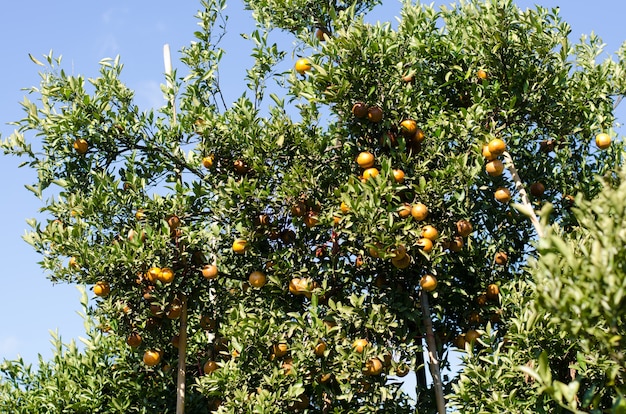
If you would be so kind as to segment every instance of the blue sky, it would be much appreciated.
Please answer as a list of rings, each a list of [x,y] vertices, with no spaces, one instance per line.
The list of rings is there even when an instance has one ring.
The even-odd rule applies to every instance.
[[[199,5],[192,1],[177,2],[134,0],[130,1],[112,0],[105,2],[70,0],[54,2],[37,0],[26,2],[12,2],[4,6],[0,20],[0,41],[2,56],[0,68],[0,133],[4,139],[13,132],[13,127],[6,123],[22,118],[20,103],[25,95],[21,88],[38,85],[40,68],[30,61],[28,53],[38,58],[53,50],[57,56],[62,54],[65,71],[90,77],[97,76],[98,63],[102,58],[120,55],[125,67],[121,77],[136,93],[137,101],[143,108],[160,106],[163,101],[160,84],[164,82],[162,52],[164,43],[170,43],[175,69],[179,49],[190,42],[196,29],[195,11]],[[0,358],[14,359],[20,354],[27,362],[36,362],[38,352],[47,358],[52,354],[49,331],[58,329],[64,340],[80,337],[84,331],[81,318],[76,313],[80,310],[78,290],[73,286],[51,284],[37,264],[40,258],[21,238],[27,228],[25,219],[36,216],[41,202],[25,189],[24,185],[33,182],[32,171],[17,168],[20,160],[0,155],[0,189],[4,195],[0,208],[5,230],[0,242],[0,286],[4,296],[0,322]],[[626,3],[613,0],[521,1],[516,2],[523,8],[538,4],[547,7],[555,7],[560,3],[562,17],[571,24],[573,41],[584,33],[596,32],[607,44],[606,54],[615,52],[626,38],[626,31],[621,28],[626,10]],[[242,10],[240,2],[232,2],[227,11],[231,16],[224,46],[227,50],[224,66],[226,99],[231,101],[242,93],[245,66],[249,59],[239,33],[252,31],[252,23],[249,13]],[[386,6],[377,12],[376,18],[389,21],[399,14],[400,1],[385,0]],[[449,4],[446,0],[434,4]]]

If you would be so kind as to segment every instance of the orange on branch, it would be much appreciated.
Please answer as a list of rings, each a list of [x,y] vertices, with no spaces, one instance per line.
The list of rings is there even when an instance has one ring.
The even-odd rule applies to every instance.
[[[374,165],[374,161],[375,159],[373,154],[367,151],[360,152],[356,160],[357,163],[361,168],[366,169],[371,167]]]
[[[251,286],[255,288],[260,288],[264,286],[266,284],[267,280],[266,276],[263,272],[259,271],[253,271],[249,276],[248,280]]]

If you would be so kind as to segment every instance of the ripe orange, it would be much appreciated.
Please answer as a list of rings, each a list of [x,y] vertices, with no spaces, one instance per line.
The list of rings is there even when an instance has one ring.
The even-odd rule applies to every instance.
[[[498,156],[502,154],[506,151],[506,146],[505,142],[501,139],[500,138],[496,138],[491,140],[488,144],[488,149],[491,154],[495,156]]]
[[[611,143],[611,137],[606,133],[601,133],[596,136],[595,140],[596,146],[600,149],[605,149],[609,147]]]
[[[275,356],[280,358],[284,356],[288,353],[289,349],[288,345],[285,343],[277,343],[272,346],[272,352]]]
[[[381,374],[383,370],[383,366],[382,362],[379,358],[375,357],[370,359],[366,362],[366,366],[363,372],[365,376],[366,375],[369,376],[373,376],[380,375]]]
[[[413,142],[417,143],[418,144],[422,142],[425,138],[425,134],[423,130],[418,128],[413,138]]]
[[[340,209],[343,214],[347,214],[350,210],[349,206],[344,202],[342,200],[340,207]]]
[[[259,271],[253,271],[249,276],[248,280],[251,286],[256,288],[260,288],[264,286],[266,284],[267,280],[266,276],[263,272]]]
[[[321,340],[315,345],[314,350],[314,354],[318,357],[323,357],[325,352],[327,348],[326,342],[325,342]]]
[[[495,191],[494,196],[496,200],[502,203],[506,203],[510,201],[511,197],[511,194],[509,189],[504,187],[500,187]]]
[[[422,249],[425,253],[429,253],[432,252],[433,248],[434,248],[433,241],[427,238],[422,238],[417,241],[416,245]]]
[[[158,364],[160,362],[161,358],[161,353],[156,350],[152,349],[145,351],[145,352],[143,356],[143,362],[148,366],[154,366]]]
[[[405,218],[410,216],[412,211],[412,207],[409,203],[405,203],[399,207],[398,212],[400,218]]]
[[[93,290],[95,295],[101,297],[107,297],[110,292],[110,285],[106,282],[102,281],[98,281],[94,286]]]
[[[453,252],[458,252],[462,250],[464,245],[463,237],[459,236],[454,236],[448,243],[448,249]]]
[[[145,219],[146,217],[146,215],[143,209],[138,209],[135,214],[135,216],[136,220],[140,221]]]
[[[379,170],[373,167],[366,169],[363,173],[363,179],[366,180],[366,181],[379,175]]]
[[[373,106],[368,108],[368,112],[367,116],[369,121],[376,123],[381,122],[383,117],[383,110],[378,106]]]
[[[85,154],[88,150],[88,143],[85,139],[81,138],[77,139],[73,142],[73,147],[76,152],[81,155]]]
[[[311,283],[310,279],[303,277],[295,277],[290,280],[289,286],[289,290],[292,294],[297,295],[303,295],[311,291],[312,287],[312,283]]]
[[[214,164],[214,156],[213,154],[208,156],[203,157],[202,161],[202,165],[206,168],[208,169],[212,167]]]
[[[486,80],[488,76],[486,71],[482,69],[479,69],[476,74],[477,78],[481,81]]]
[[[208,360],[203,366],[203,371],[205,375],[209,375],[210,374],[219,368],[218,363],[212,360]]]
[[[352,110],[353,115],[358,118],[364,118],[368,116],[368,107],[365,103],[361,102],[358,102],[353,105]]]
[[[244,175],[248,173],[249,171],[249,167],[245,161],[238,159],[233,162],[233,165],[236,173],[240,175]]]
[[[247,241],[244,239],[236,239],[233,243],[232,248],[235,253],[239,254],[243,254],[245,251],[247,247]]]
[[[420,285],[423,290],[427,292],[430,292],[435,290],[437,286],[437,280],[435,276],[428,274],[429,275],[424,275],[420,280]]]
[[[374,156],[371,152],[364,151],[359,154],[356,161],[359,166],[364,169],[368,168],[373,167],[374,163]]]
[[[405,363],[400,363],[396,368],[395,375],[398,377],[405,377],[410,371],[410,367]]]
[[[172,303],[167,306],[166,313],[166,317],[169,319],[177,319],[181,316],[182,312],[182,306],[176,303]]]
[[[319,220],[318,216],[315,212],[311,211],[306,215],[304,217],[304,221],[305,225],[309,228],[313,227],[318,224]]]
[[[299,74],[303,75],[308,71],[312,69],[312,67],[311,63],[308,59],[302,58],[296,61],[295,65],[295,69]]]
[[[358,353],[363,353],[365,349],[369,344],[368,340],[363,338],[359,338],[354,341],[352,346],[354,350]]]
[[[428,210],[427,206],[422,203],[418,203],[420,202],[414,204],[411,211],[411,216],[412,214],[413,218],[419,221],[422,221],[426,219],[428,215]]]
[[[137,348],[142,342],[142,338],[141,337],[137,332],[132,332],[128,337],[126,341],[129,346],[133,348]]]
[[[400,169],[394,169],[393,172],[394,179],[396,183],[403,183],[405,179],[405,173]]]
[[[430,239],[431,241],[435,241],[437,238],[439,234],[437,230],[434,226],[430,225],[427,225],[422,228],[421,236],[424,238]]]
[[[327,31],[320,28],[318,28],[315,33],[316,38],[320,41],[322,42],[326,40],[326,38],[324,37],[328,36],[330,37]]]
[[[404,137],[408,139],[412,139],[415,135],[418,129],[416,120],[410,119],[406,119],[400,123],[400,127],[399,128],[400,132]]]
[[[218,269],[216,265],[206,265],[202,268],[201,272],[203,277],[207,279],[214,279],[217,277],[218,273]]]
[[[485,169],[488,174],[493,177],[499,176],[503,173],[504,169],[504,165],[501,161],[497,159],[493,159],[486,164]]]
[[[468,220],[462,219],[456,222],[456,230],[458,235],[462,237],[467,237],[471,234],[473,230],[473,226],[472,225]]]
[[[78,263],[77,258],[74,256],[73,256],[69,259],[68,263],[68,267],[76,269],[77,269],[81,266]]]
[[[172,215],[168,217],[166,221],[171,230],[175,230],[181,225],[181,221],[179,217],[175,215]]]
[[[171,268],[165,267],[167,268],[162,268],[161,271],[157,277],[161,282],[166,284],[171,283],[174,279],[174,272]]]
[[[486,296],[488,300],[494,301],[498,299],[500,292],[499,286],[496,284],[489,284],[487,287],[486,292]]]
[[[491,154],[491,153],[487,144],[484,144],[482,148],[482,154],[484,158],[488,161],[494,160],[496,157],[495,155]]]
[[[151,267],[146,274],[146,279],[151,283],[155,283],[160,277],[161,272],[161,268],[157,267]]]
[[[508,256],[506,252],[497,252],[495,255],[495,256],[494,260],[497,265],[505,265],[508,261]]]

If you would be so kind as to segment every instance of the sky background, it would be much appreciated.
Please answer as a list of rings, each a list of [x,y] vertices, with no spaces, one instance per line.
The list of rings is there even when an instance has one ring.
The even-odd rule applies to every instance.
[[[40,67],[30,62],[29,53],[40,60],[52,50],[63,58],[65,72],[97,77],[100,59],[120,55],[124,66],[121,79],[136,92],[136,102],[143,108],[162,106],[164,100],[159,86],[164,83],[162,50],[165,43],[170,44],[175,68],[183,68],[177,61],[180,49],[191,41],[196,27],[195,13],[200,4],[193,1],[131,0],[111,0],[104,2],[77,0],[46,1],[35,0],[26,2],[7,2],[0,16],[0,50],[2,54],[0,68],[0,134],[4,140],[15,128],[7,123],[23,118],[21,103],[25,94],[22,88],[38,85]],[[3,310],[0,314],[0,359],[14,359],[21,355],[27,362],[35,363],[39,353],[48,359],[52,354],[49,330],[58,330],[65,342],[84,335],[83,320],[78,316],[80,295],[75,286],[52,284],[36,263],[41,259],[21,238],[28,228],[25,219],[36,216],[43,203],[23,187],[35,181],[32,171],[17,167],[21,160],[0,154],[0,190],[4,195],[0,200],[0,215],[3,219],[4,233],[0,241],[0,290],[3,294]],[[595,32],[606,42],[606,56],[615,52],[626,38],[626,31],[622,27],[626,9],[626,2],[612,0],[520,1],[516,4],[523,8],[537,4],[547,7],[561,6],[561,17],[572,25],[572,41],[578,40],[580,35]],[[231,1],[227,10],[230,18],[223,46],[227,51],[222,67],[227,104],[242,94],[244,87],[245,69],[249,62],[249,44],[238,35],[253,31],[253,23],[249,12],[243,10],[240,1]],[[369,20],[392,20],[399,15],[401,2],[394,0],[385,0],[385,7],[379,7]],[[619,107],[618,119],[623,120],[624,107]],[[435,1],[436,5],[449,4],[449,1]]]

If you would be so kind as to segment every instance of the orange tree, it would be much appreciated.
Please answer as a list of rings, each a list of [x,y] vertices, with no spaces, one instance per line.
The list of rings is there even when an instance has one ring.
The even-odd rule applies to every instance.
[[[518,267],[534,252],[533,243],[540,229],[533,210],[550,200],[555,207],[549,220],[568,228],[577,222],[569,209],[573,193],[592,199],[599,190],[597,174],[613,178],[613,169],[622,162],[622,143],[612,139],[614,99],[624,91],[623,61],[595,62],[601,43],[595,36],[575,46],[568,41],[569,27],[551,10],[521,11],[509,1],[468,2],[440,12],[426,6],[405,4],[398,24],[366,24],[363,17],[376,2],[359,1],[313,6],[311,2],[247,1],[260,25],[250,34],[254,63],[246,73],[248,92],[231,104],[224,102],[219,78],[224,1],[203,1],[196,41],[183,50],[184,77],[168,76],[169,105],[158,111],[142,111],[133,102],[133,93],[118,79],[122,67],[117,60],[103,61],[100,76],[90,80],[66,74],[51,55],[34,103],[26,100],[18,131],[4,142],[5,151],[28,158],[26,163],[38,171],[38,181],[29,188],[39,196],[54,191],[27,239],[43,256],[42,264],[52,280],[94,285],[94,314],[137,351],[137,362],[150,372],[177,363],[180,396],[188,384],[219,412],[283,412],[290,409],[317,412],[399,412],[445,410],[437,364],[447,365],[449,350],[475,342],[487,321],[498,327],[498,338],[507,329],[500,310],[500,285],[526,276]],[[295,42],[291,60],[285,46],[268,41],[275,28],[291,33]],[[416,371],[418,400],[412,403],[400,386],[409,371]],[[433,366],[434,388],[425,383],[425,365]],[[426,362],[422,356],[425,342],[430,355]]]

